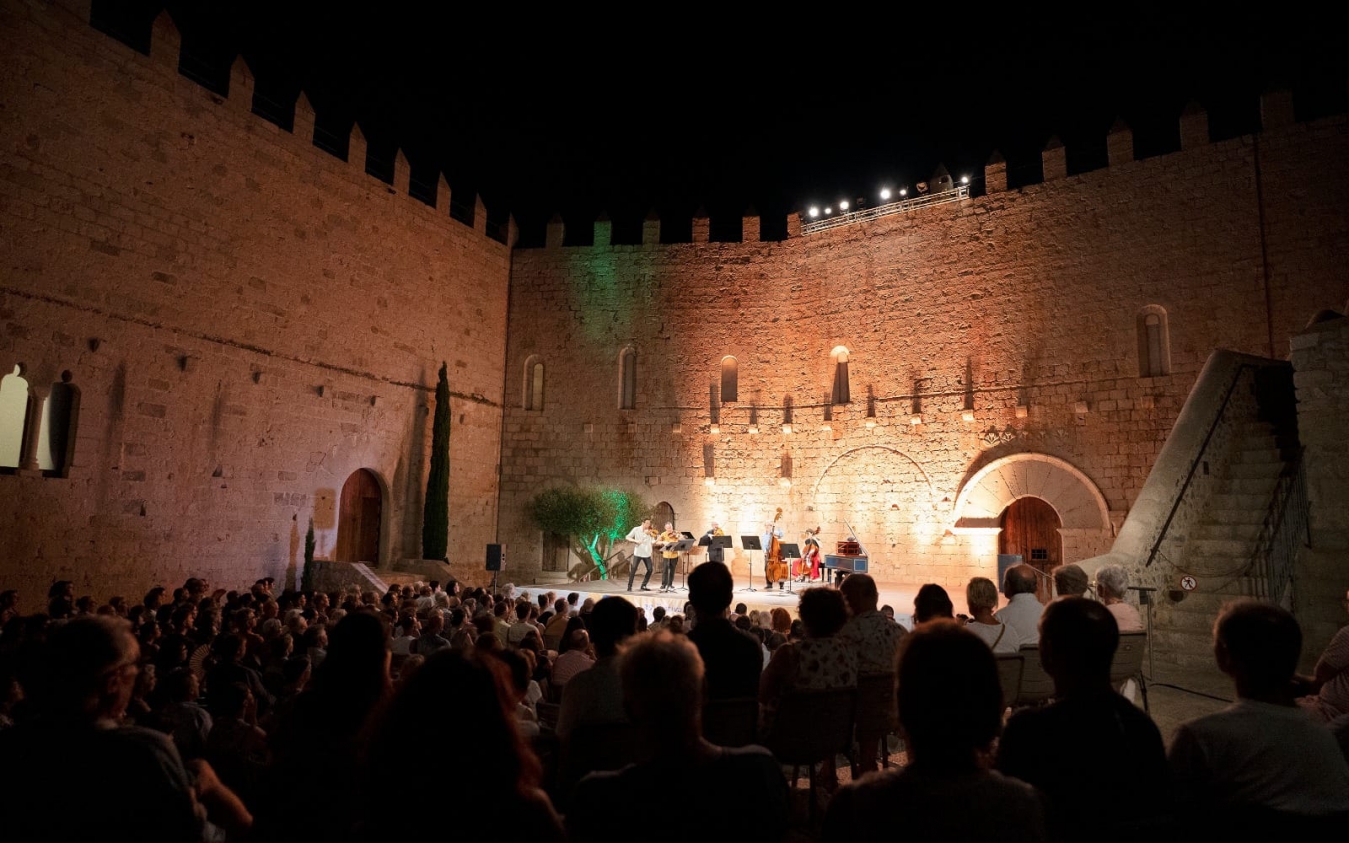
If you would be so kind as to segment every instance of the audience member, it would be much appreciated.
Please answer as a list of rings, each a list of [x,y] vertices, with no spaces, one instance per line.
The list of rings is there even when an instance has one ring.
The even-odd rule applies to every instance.
[[[584,627],[570,631],[567,642],[568,646],[565,652],[562,652],[554,662],[552,674],[552,684],[559,693],[574,676],[593,666],[595,659],[589,652],[590,646],[590,635]]]
[[[1169,772],[1160,732],[1149,717],[1110,686],[1110,668],[1120,639],[1116,624],[1106,605],[1080,597],[1062,597],[1047,606],[1040,622],[1039,659],[1054,681],[1054,703],[1045,707],[1019,710],[1009,719],[999,744],[996,766],[1003,773],[1036,786],[1046,797],[1050,835],[1054,840],[1068,841],[1090,836],[1091,840],[1110,841],[1156,840],[1168,836],[1172,817]],[[1125,810],[1101,810],[1100,794],[1109,794],[1115,805],[1128,806]]]
[[[938,620],[954,620],[954,609],[953,604],[946,590],[939,585],[930,583],[921,586],[914,599],[914,620],[915,628],[927,623]]]
[[[68,621],[50,631],[34,673],[25,676],[25,689],[31,696],[33,716],[0,734],[0,755],[10,773],[0,792],[0,807],[5,839],[58,841],[123,840],[203,841],[216,834],[213,824],[242,837],[253,820],[239,798],[219,781],[209,763],[196,759],[185,766],[173,744],[163,734],[137,727],[119,726],[132,693],[139,662],[138,644],[126,621],[105,615],[85,615]]]
[[[1037,598],[1037,571],[1031,566],[1024,563],[1008,568],[1004,575],[1003,590],[1008,599],[1009,603],[995,614],[998,620],[1009,625],[1022,641],[1023,645],[1031,645],[1038,642],[1039,629],[1038,624],[1044,607]]]
[[[1014,653],[1018,651],[1022,641],[1018,633],[995,616],[994,610],[998,601],[997,586],[990,580],[983,577],[975,577],[970,580],[966,590],[967,605],[971,616],[966,622],[966,628],[986,642],[995,653]]]
[[[356,778],[359,795],[338,815],[347,822],[355,814],[354,840],[374,840],[390,835],[390,810],[408,806],[433,811],[444,805],[448,792],[457,808],[448,818],[454,839],[485,840],[508,836],[533,843],[561,843],[565,839],[561,823],[546,795],[539,789],[540,763],[523,738],[512,705],[506,666],[500,659],[475,653],[441,650],[431,655],[372,722],[368,747],[363,754]],[[453,752],[467,764],[447,786],[445,753],[425,748],[427,738],[443,729],[446,723],[465,726],[454,733]]]
[[[1327,723],[1349,713],[1349,625],[1338,630],[1317,660],[1312,677],[1298,677],[1299,696],[1298,703],[1318,721]],[[1341,608],[1349,609],[1349,594],[1341,599]]]
[[[1178,811],[1193,834],[1234,840],[1252,831],[1278,828],[1290,837],[1312,829],[1335,834],[1349,818],[1349,769],[1330,730],[1315,721],[1293,701],[1293,679],[1302,643],[1301,629],[1290,613],[1276,606],[1251,600],[1228,603],[1220,612],[1213,634],[1216,664],[1233,679],[1238,701],[1224,710],[1186,722],[1178,728],[1168,754],[1175,779]]]
[[[937,620],[918,628],[907,638],[898,663],[897,688],[898,715],[910,760],[906,766],[876,772],[840,789],[827,808],[820,840],[835,843],[878,839],[902,827],[905,837],[917,840],[977,840],[1010,843],[1047,840],[1041,797],[1031,786],[986,769],[986,759],[999,732],[1003,710],[1001,689],[994,657],[987,644],[955,622]]]
[[[879,595],[875,580],[866,573],[855,573],[846,577],[838,587],[848,606],[849,618],[838,636],[852,649],[856,659],[859,677],[872,676],[885,676],[893,678],[898,651],[907,632],[904,628],[887,620],[878,608]],[[885,735],[859,735],[857,764],[858,770],[869,771],[877,768],[879,744]]]
[[[1138,609],[1125,601],[1128,584],[1128,573],[1123,567],[1116,565],[1107,565],[1098,570],[1096,576],[1097,596],[1115,618],[1120,632],[1140,632],[1145,629]]]
[[[580,724],[617,722],[625,719],[622,694],[618,673],[619,645],[636,633],[636,609],[627,599],[613,594],[600,600],[591,614],[589,633],[593,642],[597,657],[591,666],[565,680],[555,732],[564,742]]]
[[[757,639],[732,625],[728,617],[734,582],[730,569],[722,562],[704,562],[693,569],[687,579],[692,607],[697,621],[687,637],[697,648],[704,667],[707,699],[747,698],[756,696],[764,663],[762,645]]]
[[[695,646],[686,638],[659,632],[642,637],[620,657],[621,684],[628,716],[636,729],[638,762],[616,772],[593,772],[581,780],[572,797],[565,821],[572,843],[604,843],[629,837],[639,827],[643,842],[685,841],[691,836],[687,823],[649,822],[649,795],[666,791],[672,782],[680,782],[681,800],[697,813],[696,826],[709,830],[716,839],[774,841],[785,839],[789,814],[788,791],[782,768],[767,750],[756,746],[732,749],[712,745],[702,737],[701,717],[704,697],[704,666]],[[694,570],[719,564],[707,562]]]
[[[1086,572],[1078,564],[1070,563],[1057,566],[1052,573],[1056,597],[1090,597],[1090,580]]]

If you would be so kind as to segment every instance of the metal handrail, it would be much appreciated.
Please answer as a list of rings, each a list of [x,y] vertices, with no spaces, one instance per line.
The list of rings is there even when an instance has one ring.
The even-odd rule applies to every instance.
[[[1248,363],[1240,363],[1224,395],[1223,400],[1191,465],[1184,482],[1177,493],[1170,511],[1152,547],[1144,567],[1150,567],[1158,554],[1187,491],[1205,455],[1208,446],[1224,417],[1232,396],[1247,369],[1255,370],[1258,366]]]
[[[1310,509],[1306,486],[1303,455],[1300,451],[1292,465],[1292,470],[1281,477],[1261,534],[1260,542],[1253,556],[1253,563],[1264,562],[1268,595],[1271,602],[1280,603],[1290,579],[1298,546],[1309,532],[1308,523]]]
[[[884,205],[803,223],[802,228],[803,235],[834,228],[849,224],[870,220],[885,216],[912,211],[917,209],[966,199],[969,195],[969,185],[958,185],[952,189],[938,193],[904,199]]]

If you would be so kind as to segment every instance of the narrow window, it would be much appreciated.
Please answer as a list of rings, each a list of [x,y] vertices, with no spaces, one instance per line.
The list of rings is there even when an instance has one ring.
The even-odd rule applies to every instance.
[[[1139,312],[1137,323],[1137,340],[1139,355],[1139,377],[1155,377],[1171,374],[1168,324],[1166,311],[1158,305],[1149,305]]]
[[[542,411],[544,406],[543,402],[544,382],[544,363],[536,356],[532,356],[526,360],[524,372],[524,379],[522,401],[522,406],[524,410]]]
[[[723,404],[738,401],[738,362],[734,356],[725,356],[721,362],[721,395],[720,400]]]
[[[11,373],[0,379],[0,468],[19,468],[21,458],[29,398],[28,382],[21,376],[21,367],[16,365]]]
[[[840,346],[833,349],[832,356],[834,364],[834,375],[831,399],[831,404],[843,404],[850,403],[850,392],[848,367],[849,353],[845,347]]]
[[[619,409],[634,409],[636,401],[636,357],[634,348],[628,347],[621,352],[620,359],[620,400]]]
[[[78,390],[66,382],[54,383],[43,408],[38,445],[38,467],[47,474],[57,476],[67,476],[74,438],[74,427],[78,404]]]

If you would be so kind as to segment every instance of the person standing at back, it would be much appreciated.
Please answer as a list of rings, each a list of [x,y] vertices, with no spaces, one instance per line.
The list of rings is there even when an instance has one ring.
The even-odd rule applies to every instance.
[[[712,699],[756,697],[763,664],[762,647],[756,638],[734,627],[728,619],[728,611],[732,597],[733,581],[730,571],[724,563],[708,561],[696,567],[689,575],[690,602],[697,620],[688,636],[697,648],[704,664],[707,698]]]

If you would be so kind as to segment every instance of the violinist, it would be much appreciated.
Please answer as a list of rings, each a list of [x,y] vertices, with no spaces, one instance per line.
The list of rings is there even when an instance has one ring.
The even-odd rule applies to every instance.
[[[712,562],[724,562],[724,548],[711,544],[710,539],[715,536],[722,536],[726,534],[720,527],[718,522],[713,521],[711,527],[704,535],[703,539],[708,540],[707,561]]]
[[[648,585],[652,575],[653,569],[651,557],[653,541],[658,535],[657,531],[651,526],[651,521],[648,517],[638,526],[633,528],[624,539],[635,544],[630,570],[627,591],[632,591],[636,571],[639,563],[644,563],[646,570],[644,579],[641,585],[641,590],[650,591]]]
[[[672,523],[666,522],[664,531],[656,538],[661,546],[664,565],[661,592],[667,592],[674,591],[673,581],[679,553],[672,549],[682,538],[675,530]]]

